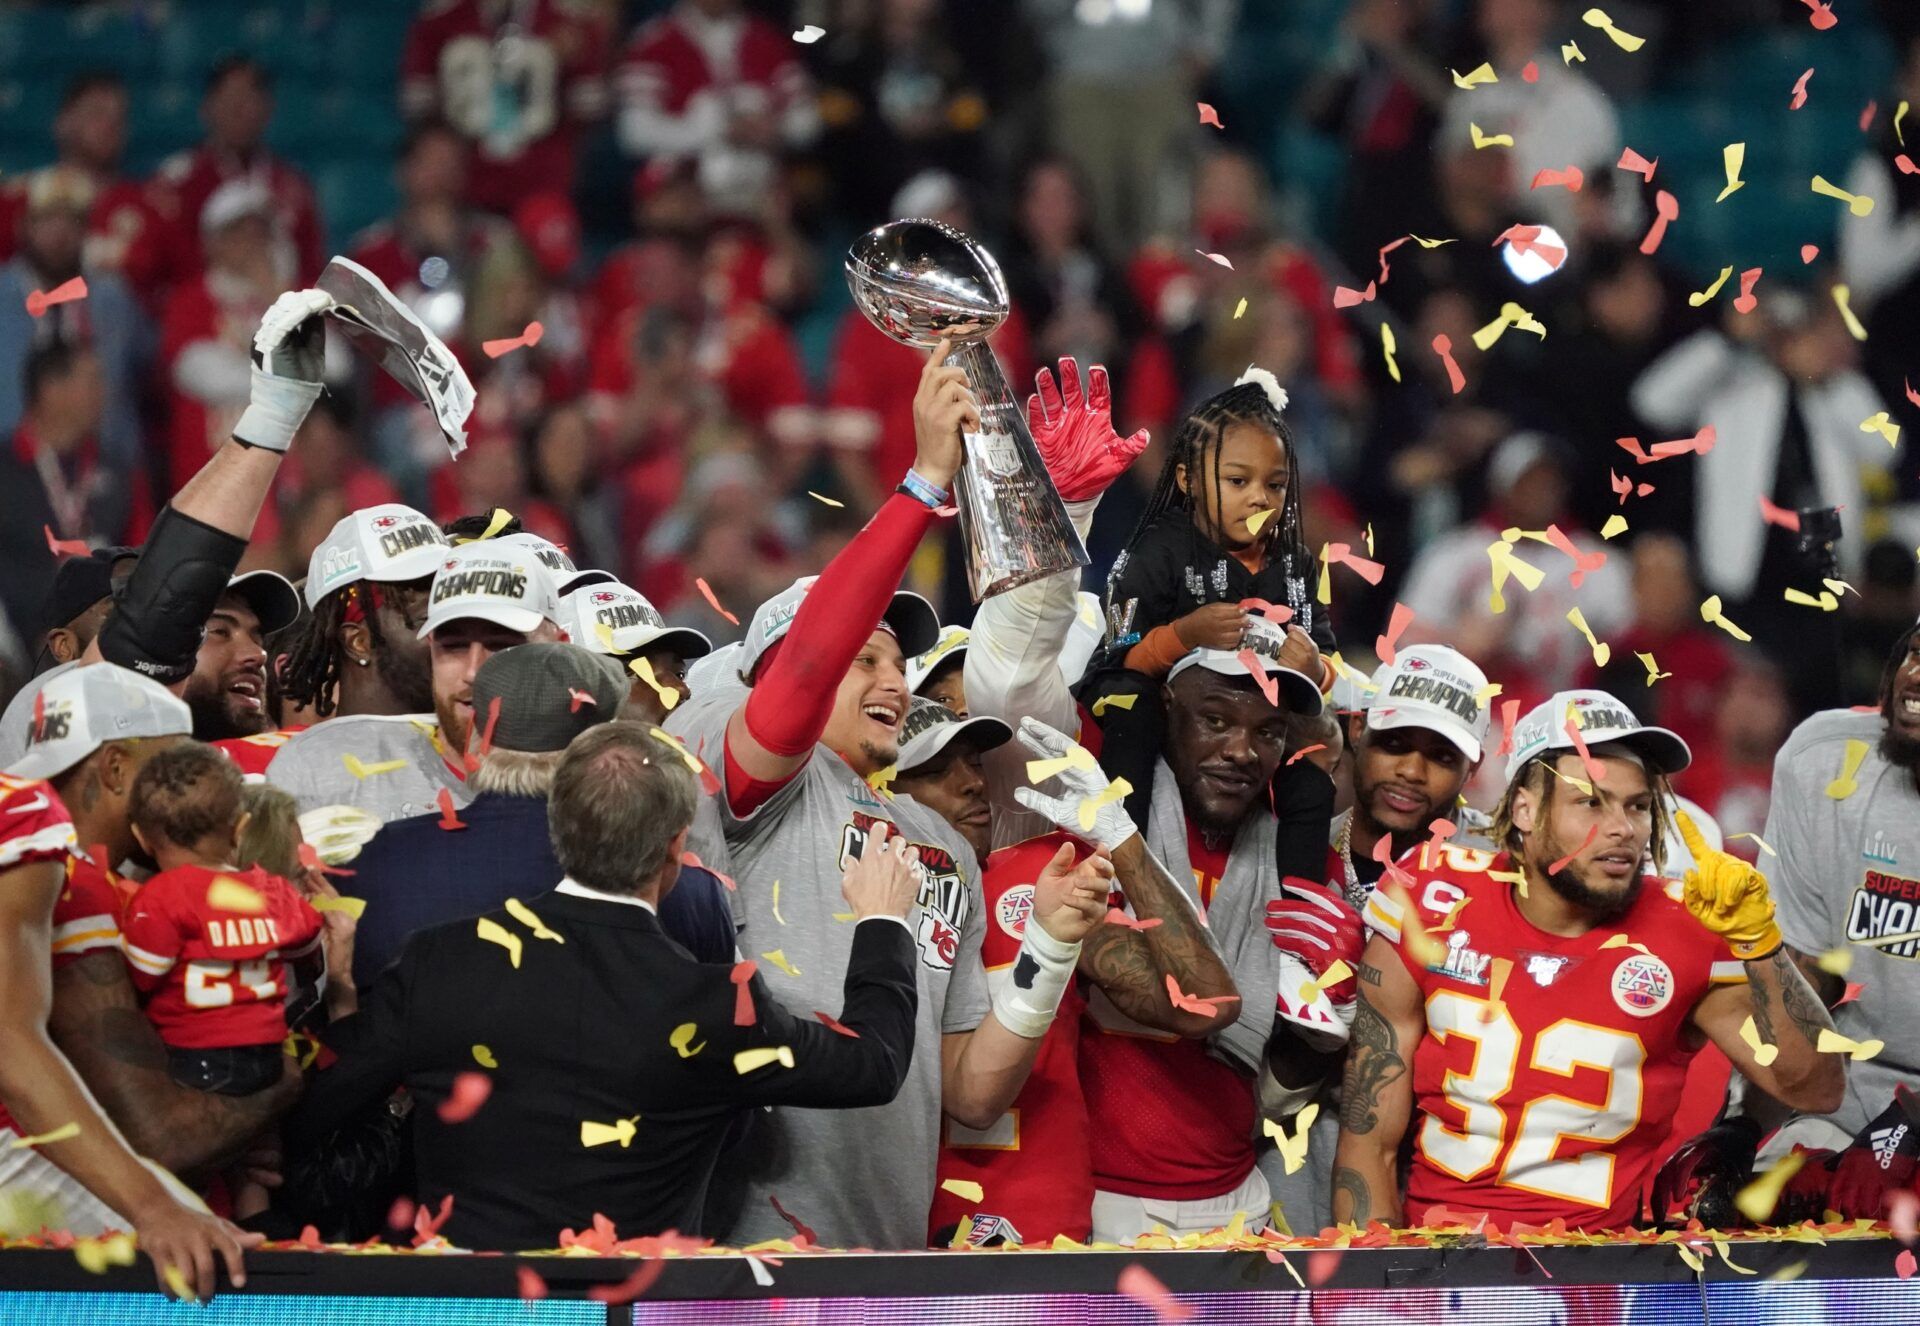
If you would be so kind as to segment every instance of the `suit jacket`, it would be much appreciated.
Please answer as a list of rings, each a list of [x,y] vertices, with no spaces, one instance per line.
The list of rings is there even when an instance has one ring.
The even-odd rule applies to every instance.
[[[325,1033],[331,1064],[316,1073],[284,1132],[290,1151],[313,1146],[401,1084],[412,1093],[418,1200],[435,1211],[448,1194],[454,1203],[443,1233],[457,1245],[486,1250],[555,1248],[562,1228],[583,1228],[602,1212],[629,1238],[673,1229],[697,1234],[706,1186],[729,1124],[743,1107],[762,1105],[837,1108],[881,1106],[898,1094],[912,1057],[917,999],[915,942],[905,926],[877,918],[855,925],[840,1020],[855,1036],[834,1032],[807,1010],[796,1015],[777,1004],[757,974],[746,983],[752,1020],[742,1027],[730,965],[700,964],[639,906],[554,892],[527,903],[552,938],[544,939],[505,911],[424,930],[364,995],[360,1011]],[[484,1072],[492,1090],[470,1118],[448,1123],[439,1112],[461,1075]],[[793,1065],[737,1063],[742,1051],[789,1048]],[[480,936],[486,921],[519,940],[517,967],[508,946]]]
[[[525,900],[552,889],[565,875],[551,850],[545,798],[482,794],[460,811],[466,830],[442,830],[437,812],[387,823],[350,865],[355,874],[339,878],[340,892],[369,902],[356,928],[354,966],[355,983],[365,990],[395,958],[411,935],[430,926],[478,915],[500,906],[511,896]],[[711,872],[688,866],[659,908],[664,930],[702,962],[732,962],[735,957],[735,928],[723,885]]]

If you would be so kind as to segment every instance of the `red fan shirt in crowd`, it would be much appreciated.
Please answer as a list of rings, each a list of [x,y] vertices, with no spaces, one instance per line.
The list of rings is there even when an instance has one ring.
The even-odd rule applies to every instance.
[[[849,310],[843,317],[836,339],[828,395],[827,441],[838,447],[867,452],[874,482],[881,492],[891,491],[912,464],[916,453],[911,405],[928,352],[893,341],[857,310]],[[1028,326],[1016,307],[989,341],[1015,398],[1023,404],[1033,388],[1034,372]]]
[[[697,329],[692,353],[696,370],[722,392],[732,413],[782,442],[805,443],[812,428],[808,388],[797,345],[790,331],[763,306],[741,300],[723,311],[708,314]],[[640,356],[639,336],[646,306],[636,306],[614,323],[611,331],[592,348],[588,390],[604,398],[623,398],[648,371]],[[912,442],[909,418],[909,448]]]
[[[1252,1078],[1208,1053],[1205,1043],[1146,1028],[1123,1015],[1096,987],[1087,991],[1088,1015],[1081,1042],[1080,1071],[1090,1117],[1102,1121],[1102,1139],[1092,1161],[1096,1189],[1168,1201],[1213,1198],[1236,1189],[1255,1166],[1256,1100]],[[1199,830],[1188,822],[1189,862],[1203,907],[1210,902],[1226,869],[1229,852],[1207,848]]]
[[[67,809],[47,782],[15,778],[0,774],[0,875],[28,865],[69,862],[76,845],[75,832]],[[12,1118],[0,1104],[0,1128],[15,1128]],[[59,902],[55,905],[56,949],[62,918]],[[109,926],[118,908],[110,908],[104,916]],[[63,890],[63,900],[71,891],[71,877],[68,888]],[[67,921],[79,919],[68,915]]]
[[[82,265],[87,272],[110,271],[120,274],[143,299],[148,299],[160,279],[165,254],[163,229],[151,206],[146,182],[123,178],[104,180],[89,173],[97,189],[88,216],[88,233],[83,246]],[[0,183],[0,263],[11,259],[17,251],[18,228],[25,215],[30,174],[22,174]]]
[[[401,106],[410,119],[436,113],[473,144],[474,158],[469,174],[469,194],[473,203],[499,213],[509,212],[524,198],[540,192],[571,192],[579,127],[605,115],[608,106],[607,59],[612,37],[601,7],[582,0],[430,0],[409,30],[401,60]]]
[[[1495,875],[1513,869],[1510,857],[1448,847],[1440,869],[1415,872],[1412,885],[1385,883],[1370,896],[1364,914],[1370,927],[1388,940],[1421,992],[1427,1025],[1413,1056],[1414,1144],[1404,1203],[1408,1225],[1420,1225],[1431,1207],[1486,1213],[1499,1226],[1564,1219],[1574,1229],[1622,1228],[1637,1220],[1658,1160],[1664,1155],[1687,1071],[1700,1042],[1690,1022],[1696,1005],[1718,984],[1744,982],[1744,968],[1679,900],[1679,884],[1645,877],[1636,901],[1621,917],[1577,937],[1554,936],[1534,927],[1515,906],[1513,885]]]
[[[145,1013],[168,1045],[186,1049],[278,1044],[287,1034],[284,1008],[288,984],[287,958],[318,939],[322,916],[287,881],[257,866],[242,870],[216,870],[190,864],[151,876],[133,895],[121,923],[125,952],[136,987],[150,993]]]
[[[1703,752],[1716,743],[1716,715],[1728,681],[1734,671],[1734,656],[1717,631],[1687,628],[1673,633],[1650,631],[1637,625],[1611,637],[1611,656],[1633,665],[1634,654],[1652,654],[1664,676],[1655,692],[1658,714],[1650,720],[1677,733],[1695,752]],[[1589,656],[1576,684],[1581,687],[1606,688],[1600,672]],[[1684,778],[1691,783],[1696,774],[1690,768]]]
[[[758,16],[740,13],[708,19],[694,5],[684,5],[643,25],[635,34],[615,71],[621,110],[649,112],[690,124],[699,141],[654,144],[661,153],[688,156],[720,143],[726,124],[738,115],[765,115],[778,122],[812,95],[809,79],[787,32]]]
[[[306,730],[304,725],[216,741],[209,743],[228,756],[241,770],[247,781],[254,782],[265,781],[267,766],[295,733]]]
[[[302,171],[262,149],[247,161],[203,146],[166,158],[151,181],[146,195],[152,212],[162,231],[166,281],[187,280],[202,269],[200,218],[206,202],[220,185],[248,175],[264,186],[273,201],[275,226],[279,238],[288,243],[296,269],[291,279],[303,284],[317,277],[325,260],[322,226],[314,190]]]
[[[174,287],[168,298],[161,328],[161,365],[169,385],[170,439],[167,447],[171,488],[177,492],[228,438],[248,402],[252,337],[276,292],[261,292],[223,272],[202,273]]]
[[[1077,1065],[1083,997],[1070,984],[1042,1041],[1030,1076],[1009,1110],[986,1130],[973,1130],[945,1117],[937,1171],[939,1181],[929,1219],[930,1236],[955,1225],[964,1215],[972,1220],[969,1242],[976,1246],[996,1237],[1027,1244],[1046,1244],[1059,1234],[1083,1242],[1090,1236],[1093,1193],[1090,1123]],[[1034,904],[1035,881],[1062,844],[1073,844],[1079,856],[1089,849],[1065,833],[1052,833],[1002,848],[989,855],[981,878],[989,923],[982,947],[990,986],[1010,978]],[[984,1193],[980,1201],[963,1199],[945,1186],[950,1179],[978,1184]]]

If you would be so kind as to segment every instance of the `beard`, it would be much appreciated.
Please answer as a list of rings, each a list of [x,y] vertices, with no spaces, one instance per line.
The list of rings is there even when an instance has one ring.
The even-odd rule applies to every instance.
[[[371,662],[382,681],[400,704],[404,713],[427,713],[434,711],[431,672],[424,659],[412,660],[405,657],[383,638],[375,642]]]
[[[1545,879],[1549,887],[1568,902],[1592,913],[1600,920],[1607,920],[1622,915],[1632,908],[1641,891],[1643,877],[1636,875],[1623,891],[1617,893],[1603,892],[1593,888],[1575,874],[1570,866],[1557,872],[1545,873]]]
[[[193,737],[205,743],[255,735],[271,730],[274,721],[266,711],[238,707],[237,700],[223,690],[190,686],[182,697],[190,709]]]
[[[1877,752],[1886,762],[1907,772],[1916,782],[1920,782],[1920,739],[1903,735],[1889,718],[1877,745]]]

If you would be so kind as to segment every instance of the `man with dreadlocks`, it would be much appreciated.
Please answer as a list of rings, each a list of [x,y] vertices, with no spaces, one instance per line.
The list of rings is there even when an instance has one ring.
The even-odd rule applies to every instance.
[[[1666,856],[1660,804],[1691,752],[1676,734],[1644,725],[1611,694],[1586,690],[1559,692],[1517,724],[1493,831],[1499,855],[1443,846],[1436,866],[1391,867],[1365,908],[1373,932],[1359,969],[1359,996],[1345,1073],[1331,1203],[1334,1220],[1420,1225],[1438,1208],[1485,1214],[1496,1227],[1564,1219],[1571,1228],[1610,1229],[1638,1223],[1692,1057],[1710,1039],[1753,1081],[1793,1107],[1825,1112],[1841,1102],[1845,1065],[1817,1045],[1831,1023],[1783,946],[1766,877],[1749,864],[1712,848],[1683,813],[1677,823],[1696,864],[1680,882],[1657,878]],[[1403,1199],[1397,1163],[1411,1123],[1417,1124]]]
[[[1106,655],[1079,690],[1102,727],[1101,765],[1111,778],[1129,783],[1128,810],[1137,822],[1148,822],[1155,763],[1161,758],[1166,726],[1163,686],[1171,668],[1194,648],[1276,655],[1278,665],[1330,688],[1335,674],[1320,655],[1335,648],[1330,619],[1310,594],[1297,456],[1283,413],[1288,395],[1265,370],[1250,367],[1233,386],[1203,402],[1179,427],[1146,510],[1108,579]],[[1274,846],[1280,878],[1319,879],[1334,800],[1333,783],[1319,767],[1303,760],[1283,765],[1272,786],[1273,805],[1282,823]]]

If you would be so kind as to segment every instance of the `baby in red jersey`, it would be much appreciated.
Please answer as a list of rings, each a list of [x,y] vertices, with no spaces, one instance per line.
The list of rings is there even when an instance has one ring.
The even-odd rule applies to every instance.
[[[246,816],[242,809],[243,774],[231,760],[210,746],[188,741],[154,755],[135,781],[130,806],[135,835],[161,869],[135,892],[121,926],[125,953],[137,987],[146,993],[145,1011],[169,1049],[170,1074],[180,1084],[221,1094],[246,1095],[271,1087],[281,1077],[289,959],[304,956],[320,939],[322,916],[287,881],[256,866],[243,870],[233,865]]]

